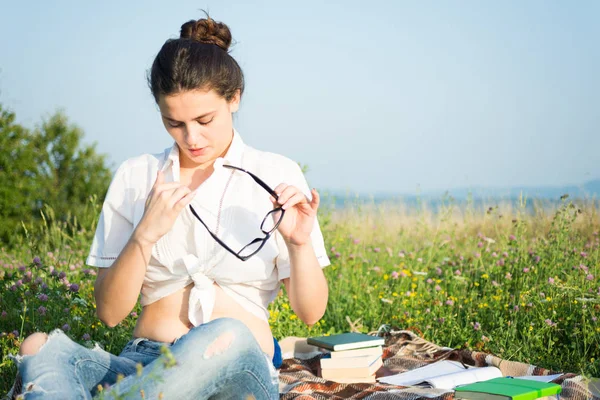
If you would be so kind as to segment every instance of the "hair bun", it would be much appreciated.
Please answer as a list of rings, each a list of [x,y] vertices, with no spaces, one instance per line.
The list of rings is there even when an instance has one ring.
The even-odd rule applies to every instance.
[[[226,51],[228,51],[232,41],[232,35],[227,25],[223,23],[214,20],[208,16],[206,19],[191,20],[181,25],[180,38],[187,38],[204,43],[214,44]]]

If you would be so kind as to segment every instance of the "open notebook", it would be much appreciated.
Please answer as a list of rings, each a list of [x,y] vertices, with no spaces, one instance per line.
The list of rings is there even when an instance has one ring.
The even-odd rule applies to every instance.
[[[444,360],[409,371],[395,375],[380,378],[378,382],[403,386],[423,386],[449,390],[461,385],[502,377],[501,371],[497,368],[492,366],[484,367],[480,367],[464,366],[459,362]]]

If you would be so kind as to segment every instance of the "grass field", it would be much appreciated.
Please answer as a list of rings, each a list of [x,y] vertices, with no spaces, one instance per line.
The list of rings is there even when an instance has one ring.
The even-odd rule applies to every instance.
[[[490,208],[477,209],[470,203],[458,207],[450,201],[443,201],[437,210],[430,210],[425,203],[411,209],[400,203],[372,205],[349,205],[342,209],[322,207],[320,221],[332,263],[325,271],[330,287],[330,298],[326,314],[314,327],[307,328],[295,316],[283,291],[270,308],[270,323],[276,337],[317,335],[350,330],[349,320],[364,332],[374,331],[383,323],[414,330],[427,339],[444,346],[480,349],[510,360],[521,361],[556,370],[600,377],[600,228],[599,203],[591,200],[571,202],[566,198],[559,206],[527,208],[524,200],[519,208],[490,202]],[[15,367],[6,355],[17,351],[21,341],[30,333],[61,328],[82,344],[91,347],[96,340],[107,350],[118,353],[130,337],[139,309],[114,329],[107,328],[96,318],[93,297],[94,270],[84,265],[99,206],[93,203],[77,223],[53,223],[51,210],[47,210],[45,222],[29,227],[18,247],[0,249],[0,345],[2,356],[0,367],[0,394],[5,393],[14,380]]]

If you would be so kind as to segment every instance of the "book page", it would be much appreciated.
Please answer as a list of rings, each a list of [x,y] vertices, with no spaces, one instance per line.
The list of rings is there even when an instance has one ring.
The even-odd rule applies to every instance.
[[[491,379],[501,377],[503,376],[500,370],[497,367],[489,366],[488,367],[474,368],[462,371],[428,379],[426,383],[431,385],[432,387],[442,389],[454,389],[456,386],[469,384],[481,381],[485,381]]]
[[[548,383],[557,378],[563,375],[561,374],[554,374],[554,375],[534,376],[516,376],[512,378],[518,379],[522,379]]]
[[[418,384],[432,378],[458,372],[465,371],[465,367],[461,363],[454,361],[443,360],[418,368],[398,374],[380,378],[378,382],[402,386],[410,386]],[[471,369],[476,367],[467,366]]]

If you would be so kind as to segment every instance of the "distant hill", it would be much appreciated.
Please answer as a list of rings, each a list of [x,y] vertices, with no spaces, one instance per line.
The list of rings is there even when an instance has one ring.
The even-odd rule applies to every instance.
[[[482,187],[451,189],[447,191],[452,197],[459,199],[464,199],[470,194],[475,198],[517,198],[522,194],[529,198],[552,199],[559,199],[562,195],[567,194],[572,198],[600,198],[600,179],[589,181],[582,185],[578,186],[573,185],[567,186],[521,186],[506,188],[488,188]],[[447,192],[437,191],[438,192],[424,193],[425,197],[440,196]]]
[[[596,179],[579,186],[572,185],[566,186],[528,186],[505,188],[488,188],[482,187],[450,189],[446,191],[441,190],[424,192],[418,195],[413,193],[409,194],[384,192],[365,194],[353,192],[325,191],[325,201],[332,201],[338,206],[343,206],[349,203],[378,203],[399,200],[410,206],[417,205],[419,198],[431,204],[439,204],[443,197],[448,195],[460,203],[464,202],[470,195],[477,205],[487,205],[499,200],[511,202],[517,204],[522,193],[528,200],[535,199],[546,200],[551,204],[557,204],[561,202],[561,196],[568,194],[570,200],[579,199],[592,199],[600,203],[600,179]]]

